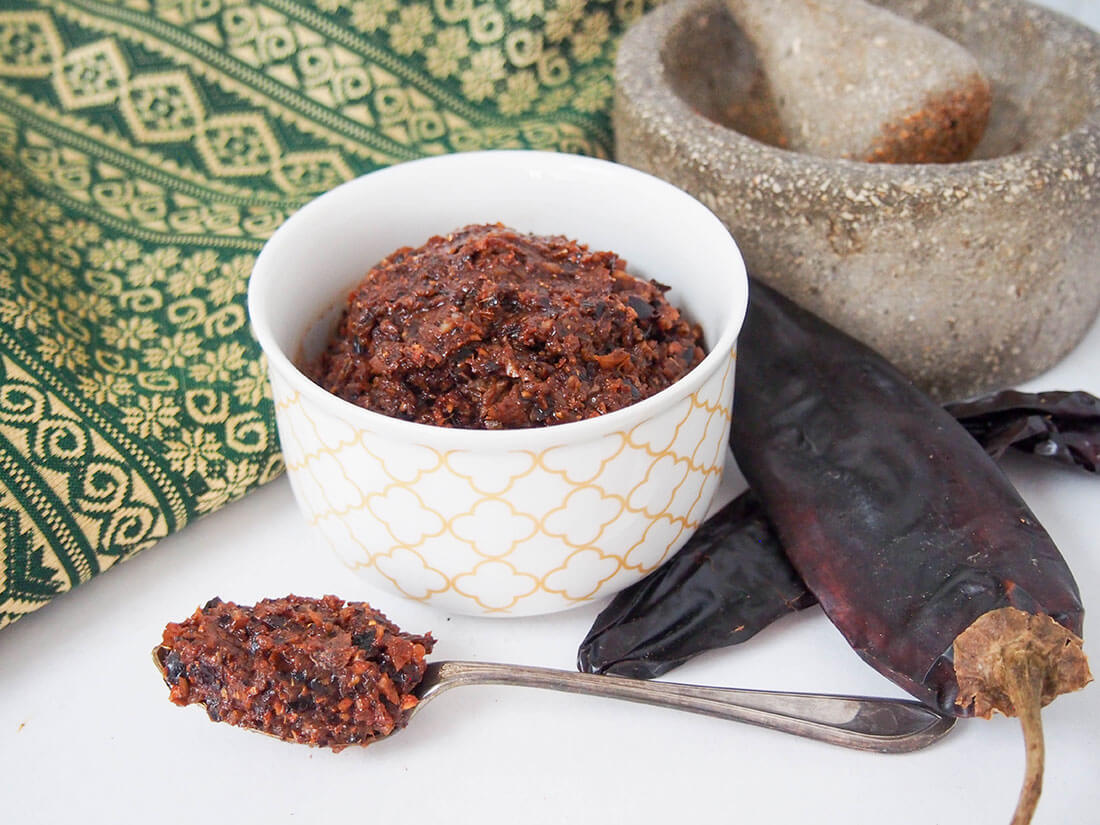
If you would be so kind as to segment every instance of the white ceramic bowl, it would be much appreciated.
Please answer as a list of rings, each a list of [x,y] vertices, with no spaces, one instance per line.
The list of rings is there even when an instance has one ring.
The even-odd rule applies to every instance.
[[[747,303],[747,281],[739,250],[721,222],[701,204],[668,183],[618,164],[567,154],[501,151],[457,154],[405,163],[349,181],[305,206],[277,230],[258,257],[247,296],[253,328],[267,357],[282,447],[294,493],[307,518],[346,563],[374,583],[453,613],[515,616],[551,612],[611,594],[646,575],[683,544],[704,517],[722,473],[732,400],[734,346]],[[632,406],[593,419],[541,428],[497,431],[451,429],[402,421],[365,410],[325,392],[295,366],[321,352],[350,290],[372,265],[400,246],[416,246],[467,224],[499,222],[525,232],[563,235],[624,257],[632,274],[669,284],[669,301],[703,327],[708,354],[702,363],[673,386]]]

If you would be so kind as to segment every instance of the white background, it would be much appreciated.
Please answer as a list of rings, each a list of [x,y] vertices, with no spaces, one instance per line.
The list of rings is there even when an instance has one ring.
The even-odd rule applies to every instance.
[[[1072,16],[1096,29],[1100,29],[1100,2],[1096,0],[1038,0],[1037,4],[1048,7]]]
[[[572,669],[577,647],[601,604],[547,617],[508,620],[449,617],[366,587],[306,530],[284,477],[59,599],[0,633],[0,819],[7,823],[176,823],[218,820],[233,823],[403,822],[556,823],[610,822],[881,823],[924,825],[1007,823],[1017,795],[1024,757],[1015,720],[964,721],[943,741],[923,752],[898,757],[859,753],[738,724],[605,700],[509,688],[465,688],[434,701],[405,732],[379,745],[336,753],[289,745],[207,720],[201,709],[173,707],[148,655],[167,621],[182,619],[213,595],[245,603],[290,592],[370,600],[409,632],[432,630],[440,641],[433,658],[483,659]],[[698,683],[770,689],[904,696],[898,689],[860,662],[816,607],[778,623],[747,644],[703,656],[665,678]],[[1100,686],[1058,699],[1044,713],[1048,747],[1047,776],[1036,824],[1100,823]],[[1072,564],[1086,605],[1100,605],[1100,479],[1018,459],[1007,463],[1010,475]],[[1100,327],[1098,323],[1080,348],[1048,374],[1027,383],[1024,389],[1084,389],[1100,396]],[[1100,28],[1100,4],[1090,0],[1046,2]],[[1095,613],[1086,618],[1086,651],[1100,668]],[[724,496],[742,486],[735,470],[730,470]]]

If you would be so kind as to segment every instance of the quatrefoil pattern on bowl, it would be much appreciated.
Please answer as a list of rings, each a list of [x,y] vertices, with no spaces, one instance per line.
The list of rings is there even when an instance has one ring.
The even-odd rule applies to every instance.
[[[627,431],[615,431],[581,443],[565,443],[537,450],[511,450],[492,455],[399,443],[317,409],[273,375],[281,440],[293,489],[311,522],[348,566],[364,574],[372,583],[454,613],[496,615],[527,615],[556,611],[615,592],[649,573],[682,545],[704,517],[721,475],[730,420],[726,399],[733,376],[733,353],[723,369],[717,370],[693,395]]]

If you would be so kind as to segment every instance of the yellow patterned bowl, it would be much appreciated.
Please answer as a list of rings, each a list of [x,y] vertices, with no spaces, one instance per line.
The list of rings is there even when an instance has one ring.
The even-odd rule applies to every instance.
[[[257,260],[247,296],[253,328],[267,357],[282,447],[295,496],[308,520],[347,564],[374,583],[451,613],[517,616],[553,612],[613,593],[646,575],[683,544],[704,517],[722,474],[732,398],[734,346],[747,303],[747,282],[740,252],[721,222],[702,205],[670,184],[615,163],[566,154],[503,151],[457,154],[405,163],[350,181],[305,206],[276,231]],[[587,420],[541,428],[489,431],[442,428],[389,418],[343,401],[311,382],[295,365],[319,354],[349,292],[371,266],[400,246],[415,246],[467,224],[499,222],[525,232],[564,235],[624,257],[632,274],[670,284],[669,300],[704,329],[708,355],[693,371],[668,389],[625,409]]]

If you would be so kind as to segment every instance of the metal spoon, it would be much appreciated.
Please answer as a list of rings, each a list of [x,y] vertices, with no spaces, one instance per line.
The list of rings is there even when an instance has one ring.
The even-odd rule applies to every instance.
[[[410,712],[409,719],[434,698],[452,688],[467,685],[512,685],[615,698],[738,721],[854,749],[890,753],[906,753],[925,747],[948,733],[956,722],[915,701],[881,698],[732,689],[643,680],[516,665],[460,661],[431,662],[415,692],[420,701]],[[165,673],[159,646],[153,649],[153,658],[163,677]]]

